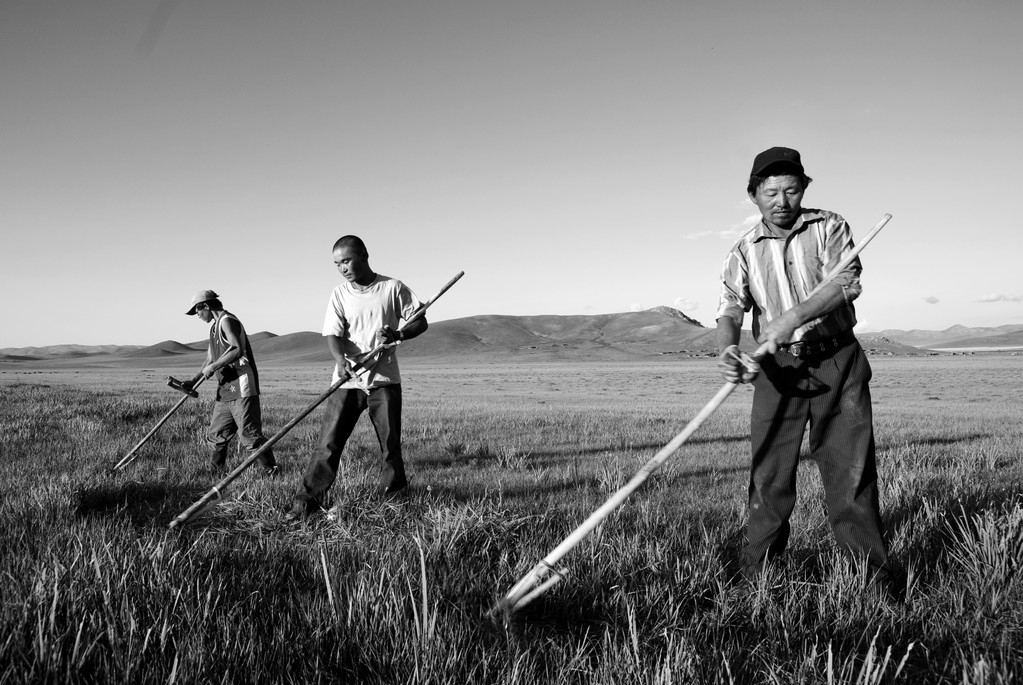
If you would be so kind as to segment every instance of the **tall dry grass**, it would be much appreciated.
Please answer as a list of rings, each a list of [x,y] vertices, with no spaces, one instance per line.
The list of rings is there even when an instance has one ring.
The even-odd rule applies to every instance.
[[[875,408],[884,515],[894,558],[905,571],[905,601],[889,602],[864,587],[863,575],[834,551],[815,466],[803,463],[788,564],[773,568],[755,588],[734,581],[745,513],[749,391],[742,387],[664,468],[565,559],[569,578],[506,623],[487,616],[491,605],[677,432],[721,385],[710,361],[603,365],[406,366],[404,436],[414,491],[403,501],[375,500],[377,446],[367,420],[360,425],[344,458],[344,475],[332,490],[330,515],[308,524],[287,524],[281,516],[315,439],[318,412],[278,444],[282,472],[274,480],[244,473],[220,504],[178,533],[166,524],[217,480],[206,468],[202,437],[209,401],[187,402],[123,474],[106,472],[179,397],[161,384],[165,370],[26,371],[24,366],[0,374],[0,489],[0,682],[757,683],[1010,683],[1019,678],[1023,661],[1023,523],[1019,369],[1013,356],[873,359]],[[328,382],[321,368],[264,369],[266,422],[271,433],[314,399]]]

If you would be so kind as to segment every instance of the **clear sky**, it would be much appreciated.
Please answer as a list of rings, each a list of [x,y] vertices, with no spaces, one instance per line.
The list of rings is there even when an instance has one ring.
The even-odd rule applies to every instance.
[[[330,257],[333,241],[350,232],[366,239],[375,271],[405,280],[424,300],[461,269],[467,276],[432,309],[433,321],[479,314],[595,314],[671,305],[712,326],[724,253],[757,213],[744,192],[752,156],[774,144],[798,148],[813,182],[803,204],[838,211],[861,238],[887,212],[895,218],[864,253],[864,293],[856,305],[865,330],[1023,324],[1023,225],[1017,203],[1023,179],[1023,4],[1019,0],[749,1],[465,0],[0,0],[0,348],[62,344],[142,344],[203,339],[206,327],[184,312],[195,289],[213,287],[251,332],[319,331],[330,289],[340,280]]]

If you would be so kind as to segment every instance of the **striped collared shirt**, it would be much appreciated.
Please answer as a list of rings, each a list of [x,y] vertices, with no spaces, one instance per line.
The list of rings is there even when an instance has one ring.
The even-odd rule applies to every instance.
[[[851,230],[842,216],[828,211],[804,208],[792,229],[780,231],[770,228],[763,221],[739,239],[726,257],[722,270],[720,300],[716,318],[728,315],[741,327],[745,311],[753,311],[752,332],[758,340],[763,326],[807,298],[810,293],[853,247]],[[852,329],[856,322],[855,310],[852,303],[861,293],[860,276],[861,266],[858,258],[832,281],[841,286],[845,297],[845,305],[796,329],[790,341],[810,340],[832,336]]]

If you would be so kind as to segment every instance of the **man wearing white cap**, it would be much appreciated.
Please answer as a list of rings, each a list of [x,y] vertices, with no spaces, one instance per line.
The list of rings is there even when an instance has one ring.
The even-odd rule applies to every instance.
[[[195,315],[205,323],[211,323],[207,355],[202,369],[184,384],[189,389],[201,378],[217,376],[218,384],[215,404],[206,440],[212,445],[211,464],[217,470],[225,469],[230,441],[240,432],[241,445],[252,452],[267,441],[262,431],[258,373],[251,347],[244,328],[236,316],[225,310],[217,294],[211,290],[199,290],[192,299],[187,315]],[[271,450],[266,450],[257,461],[268,475],[276,471],[276,462]]]

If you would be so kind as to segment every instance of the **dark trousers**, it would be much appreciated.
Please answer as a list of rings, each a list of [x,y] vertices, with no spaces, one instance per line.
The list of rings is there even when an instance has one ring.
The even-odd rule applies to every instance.
[[[809,421],[809,449],[820,470],[825,492],[829,519],[838,547],[858,560],[865,557],[872,571],[887,577],[887,552],[879,510],[875,447],[869,386],[871,368],[859,344],[855,340],[823,355],[799,360],[783,350],[763,360],[761,373],[754,382],[755,390],[751,417],[752,453],[747,544],[742,557],[742,572],[748,579],[758,576],[765,559],[780,555],[785,549],[790,533],[789,519],[796,499],[796,473],[804,429]]]
[[[268,441],[262,431],[260,397],[256,396],[227,401],[216,401],[206,439],[212,446],[211,461],[214,466],[223,467],[226,463],[231,440],[240,432],[240,443],[251,452]],[[276,464],[272,450],[268,449],[257,460],[262,467],[273,468]]]
[[[381,484],[384,492],[393,492],[404,488],[407,484],[401,449],[401,385],[397,384],[370,389],[369,394],[357,389],[343,389],[336,392],[329,398],[326,411],[323,417],[319,443],[305,472],[302,483],[295,496],[295,501],[303,501],[311,505],[321,505],[326,492],[335,480],[344,446],[351,435],[362,412],[367,409],[378,439],[382,457]]]

